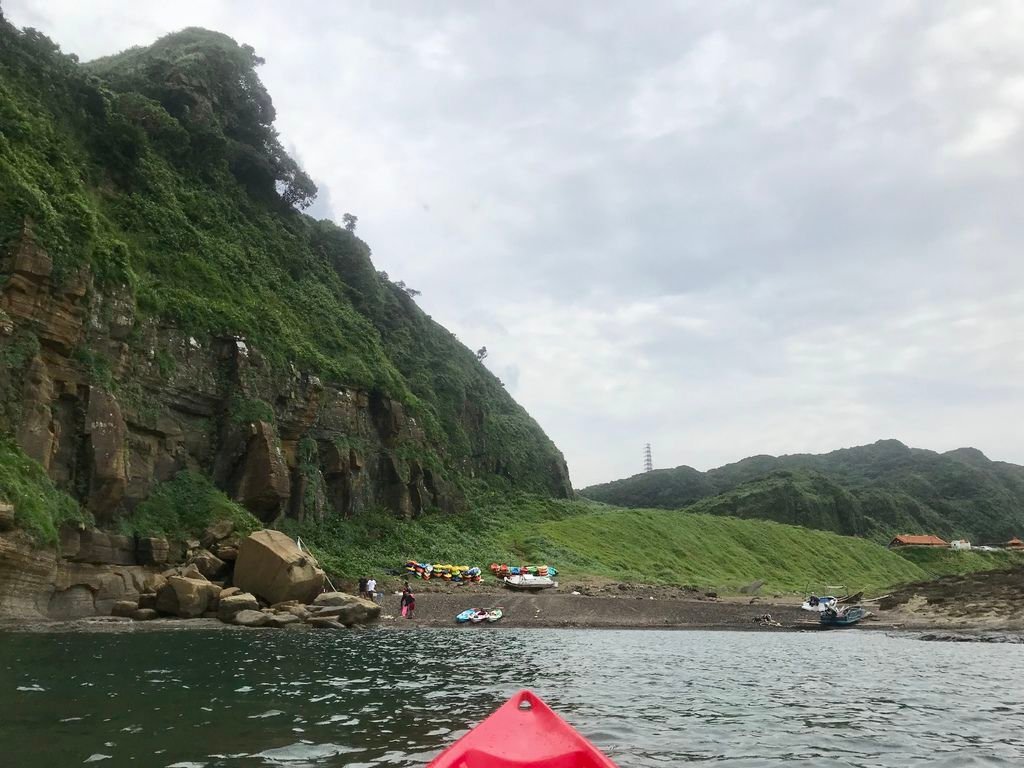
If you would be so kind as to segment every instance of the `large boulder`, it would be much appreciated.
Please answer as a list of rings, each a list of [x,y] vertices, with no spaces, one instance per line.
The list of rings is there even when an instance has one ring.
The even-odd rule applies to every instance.
[[[175,615],[184,618],[196,618],[206,612],[210,597],[210,587],[215,586],[204,580],[191,579],[180,576],[171,576],[164,587],[157,593],[156,608],[160,613]]]
[[[200,538],[200,542],[201,546],[207,549],[211,549],[219,542],[229,537],[234,532],[234,522],[230,520],[222,520],[212,525],[205,529]]]
[[[140,608],[137,602],[128,600],[119,600],[114,603],[111,612],[111,616],[122,617],[131,617],[134,612]]]
[[[220,559],[206,549],[201,549],[192,559],[191,563],[206,579],[216,579],[225,569],[225,563]]]
[[[212,612],[216,613],[219,607],[220,595],[222,588],[220,584],[209,582],[207,582],[205,587],[207,595],[207,603],[206,612]]]
[[[204,581],[209,581],[199,568],[197,564],[193,562],[191,562],[181,570],[180,575],[189,578]]]
[[[365,624],[376,620],[380,615],[381,607],[375,603],[350,594],[338,592],[329,592],[318,595],[312,603],[321,610],[315,616],[333,616],[343,624],[350,626],[354,624]]]
[[[253,610],[243,610],[235,614],[232,623],[242,626],[253,627],[261,627],[267,624],[271,617],[261,611]]]
[[[161,574],[148,574],[144,577],[143,588],[145,592],[155,593],[159,592],[166,583],[168,577]],[[170,575],[179,575],[173,573]]]
[[[232,583],[244,590],[250,592],[272,604],[294,599],[308,604],[323,590],[324,573],[313,558],[300,550],[292,539],[282,532],[271,530],[259,530],[240,542]]]
[[[215,555],[223,561],[233,561],[237,559],[238,548],[237,543],[231,543],[221,542],[215,546],[213,551]]]
[[[221,598],[218,610],[218,618],[225,623],[231,623],[237,613],[244,610],[259,611],[259,605],[257,599],[252,594],[246,593],[240,593]]]

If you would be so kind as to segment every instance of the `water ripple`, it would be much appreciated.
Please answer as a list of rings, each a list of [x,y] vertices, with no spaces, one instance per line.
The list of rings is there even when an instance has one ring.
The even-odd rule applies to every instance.
[[[421,766],[519,688],[532,688],[625,768],[650,768],[683,762],[740,768],[791,766],[1010,766],[1024,760],[1024,689],[1010,682],[1024,678],[1024,646],[923,643],[871,633],[783,634],[634,631],[518,630],[477,632],[454,630],[281,633],[277,632],[147,633],[143,635],[0,635],[4,650],[0,679],[0,752],[13,765],[145,765],[214,768],[325,767],[379,768]]]

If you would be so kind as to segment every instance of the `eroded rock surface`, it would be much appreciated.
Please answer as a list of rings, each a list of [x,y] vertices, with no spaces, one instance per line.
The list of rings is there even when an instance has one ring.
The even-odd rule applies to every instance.
[[[272,604],[293,600],[309,604],[323,590],[324,572],[310,555],[298,549],[295,542],[285,534],[275,530],[261,530],[252,534],[241,542],[235,564],[233,579],[235,585],[244,590],[250,592]]]

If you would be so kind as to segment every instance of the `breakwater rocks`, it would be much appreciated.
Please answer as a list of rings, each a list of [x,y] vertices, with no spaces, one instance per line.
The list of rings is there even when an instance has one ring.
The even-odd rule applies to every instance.
[[[228,520],[209,527],[198,539],[186,542],[173,553],[164,539],[137,539],[95,531],[71,530],[62,532],[62,553],[32,547],[27,539],[16,532],[0,536],[0,617],[28,620],[49,619],[62,620],[107,615],[135,621],[149,621],[163,617],[181,619],[216,618],[225,623],[250,627],[310,626],[324,628],[337,628],[369,623],[379,618],[379,605],[341,592],[324,592],[325,574],[313,557],[280,531],[261,530],[240,538]],[[171,557],[180,562],[171,565],[166,561]]]

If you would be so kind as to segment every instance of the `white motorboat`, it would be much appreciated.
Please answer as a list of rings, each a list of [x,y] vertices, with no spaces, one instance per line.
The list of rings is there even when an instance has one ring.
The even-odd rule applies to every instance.
[[[513,590],[530,591],[540,590],[550,588],[557,587],[559,583],[546,576],[536,576],[528,574],[509,576],[503,579],[504,586]]]

